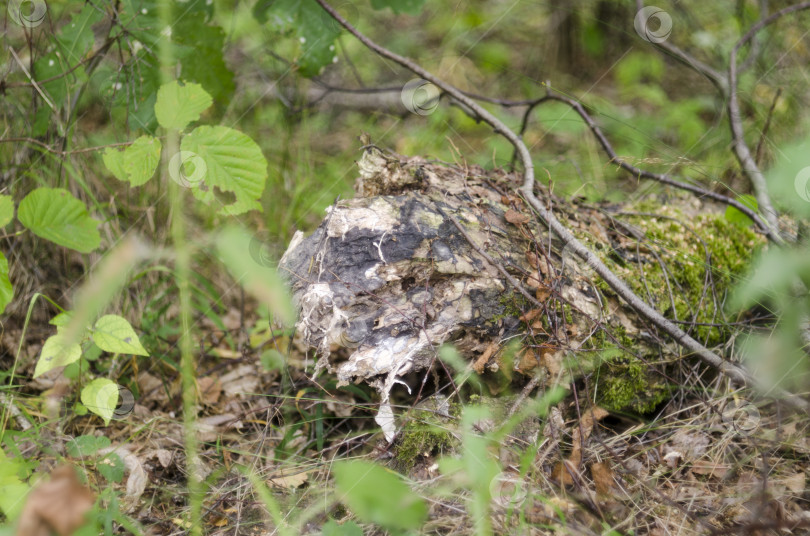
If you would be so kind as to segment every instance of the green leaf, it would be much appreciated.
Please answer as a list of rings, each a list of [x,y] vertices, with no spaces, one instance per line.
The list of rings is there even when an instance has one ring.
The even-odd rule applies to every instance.
[[[810,151],[810,135],[795,143],[780,145],[776,163],[767,173],[768,189],[781,204],[789,208],[797,215],[807,218],[810,214],[810,163],[806,157]]]
[[[71,67],[79,63],[90,50],[95,40],[92,26],[100,21],[104,15],[104,11],[89,3],[84,5],[82,11],[72,17],[70,22],[61,28],[56,35],[56,40],[61,48],[61,53]]]
[[[20,468],[20,460],[16,458],[11,459],[7,458],[3,450],[0,448],[0,509],[9,521],[15,521],[19,515],[25,503],[25,498],[30,490],[30,486],[22,481],[19,477],[18,473]]]
[[[160,160],[161,142],[156,138],[144,135],[138,138],[129,146],[121,150],[109,146],[103,155],[103,162],[110,172],[119,180],[128,182],[133,186],[139,186],[147,182],[154,174]]]
[[[322,526],[322,536],[363,536],[363,530],[355,523],[350,520],[339,525],[335,520],[331,519]]]
[[[810,279],[810,256],[802,249],[770,249],[761,255],[752,271],[751,275],[736,287],[728,303],[729,310],[738,311],[745,309],[757,303],[767,302],[787,305],[784,300],[791,300],[791,294],[790,290],[796,277],[800,277],[806,284]]]
[[[200,84],[192,83],[187,83],[181,86],[177,81],[173,81],[160,87],[155,105],[155,114],[160,125],[164,128],[182,130],[190,123],[199,119],[201,113],[210,107],[213,101],[211,96],[204,90]]]
[[[34,76],[39,80],[46,80],[61,75],[71,67],[61,54],[54,52],[50,52],[36,59],[34,66]],[[62,107],[75,83],[75,78],[68,75],[57,78],[49,82],[44,82],[40,86],[47,94],[57,110]],[[41,122],[45,120],[51,121],[51,116],[54,112],[49,106],[45,105],[38,110],[37,121]]]
[[[295,319],[295,314],[287,286],[275,270],[264,263],[255,262],[249,253],[249,249],[252,237],[248,232],[236,227],[227,227],[217,237],[216,244],[219,255],[234,277],[240,283],[263,303],[268,304],[272,313],[287,325],[291,325]]]
[[[10,223],[13,218],[14,214],[14,206],[13,201],[11,196],[7,195],[0,195],[0,227],[4,227]]]
[[[235,89],[234,76],[225,63],[223,55],[223,49],[225,41],[225,34],[220,27],[206,24],[204,12],[190,16],[184,12],[172,27],[172,40],[175,44],[175,55],[179,59],[181,66],[180,76],[185,80],[199,83],[209,93],[222,109],[229,103]]]
[[[417,15],[421,10],[426,0],[371,0],[372,7],[377,10],[381,10],[387,8],[391,8],[396,14],[405,13],[411,15]]]
[[[90,363],[85,359],[85,355],[83,354],[81,359],[65,366],[61,373],[63,377],[69,380],[77,380],[84,374],[89,373]]]
[[[110,446],[111,440],[105,436],[80,435],[68,442],[66,446],[67,453],[72,457],[79,458],[94,454],[99,450]]]
[[[58,314],[49,321],[49,324],[59,327],[65,327],[69,324],[73,317],[73,312],[69,310],[62,312]]]
[[[105,315],[96,322],[93,332],[93,340],[99,348],[108,352],[130,354],[145,356],[149,355],[147,351],[143,348],[135,331],[127,320],[117,315]]]
[[[55,188],[38,188],[29,193],[20,203],[18,209],[18,220],[36,235],[62,246],[84,253],[88,253],[98,248],[100,241],[100,236],[97,229],[99,222],[90,217],[84,204],[70,194],[67,190]]]
[[[111,452],[96,463],[96,467],[100,474],[106,478],[110,482],[118,483],[122,481],[124,474],[124,464],[122,459],[117,453]]]
[[[272,2],[258,2],[254,8],[254,15],[259,21],[270,20],[272,25],[278,30],[284,31],[289,30],[295,31],[300,44],[301,54],[297,60],[300,74],[306,77],[310,77],[318,75],[326,65],[332,63],[336,56],[334,42],[340,32],[340,26],[313,0],[277,0]]]
[[[222,126],[200,126],[184,137],[181,143],[181,151],[199,156],[206,168],[201,175],[203,183],[196,184],[192,191],[197,198],[210,205],[215,199],[215,188],[223,192],[231,192],[235,197],[235,201],[224,205],[218,212],[224,215],[237,215],[252,210],[263,210],[258,201],[264,189],[267,175],[267,163],[259,147],[249,136],[236,130]]]
[[[276,370],[283,370],[286,363],[286,358],[282,353],[275,349],[270,349],[263,352],[260,356],[260,361],[265,370],[271,371]]]
[[[9,271],[8,262],[2,252],[0,252],[0,315],[4,312],[7,306],[13,299],[14,295],[14,291],[9,278]]]
[[[336,462],[333,467],[336,484],[340,499],[363,521],[380,525],[388,530],[415,530],[424,523],[428,512],[424,501],[406,485],[398,475],[376,464],[358,460]]]
[[[78,360],[81,356],[81,348],[78,343],[68,344],[63,334],[58,333],[47,339],[42,348],[41,353],[34,372],[34,378],[35,378],[55,368],[65,366]]]
[[[81,392],[81,400],[88,410],[102,417],[106,425],[108,425],[115,411],[119,395],[119,389],[117,383],[105,378],[97,378],[84,387]]]
[[[734,224],[746,227],[750,226],[754,223],[747,215],[735,207],[727,205],[725,213],[725,219]],[[751,195],[743,195],[737,197],[737,201],[755,212],[758,210],[758,204],[756,198]]]
[[[39,86],[50,96],[55,108],[62,108],[73,88],[85,82],[87,78],[84,67],[72,70],[69,74],[65,74],[79,64],[86,56],[93,46],[95,39],[92,26],[100,21],[104,15],[103,11],[90,4],[86,4],[80,12],[72,16],[70,22],[60,28],[55,37],[56,49],[42,56],[35,62],[33,74],[36,80],[43,80],[64,74],[58,79],[43,83]],[[46,106],[42,110],[42,115],[38,118],[49,117],[52,111]]]

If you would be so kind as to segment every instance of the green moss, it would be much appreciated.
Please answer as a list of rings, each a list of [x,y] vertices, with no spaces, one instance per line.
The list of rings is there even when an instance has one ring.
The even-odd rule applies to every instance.
[[[501,307],[502,312],[492,317],[496,321],[508,317],[513,317],[518,318],[524,314],[531,306],[530,302],[519,292],[512,291],[510,292],[505,292],[500,295],[498,302]]]
[[[751,261],[757,249],[765,241],[750,229],[730,223],[721,215],[704,215],[691,219],[671,208],[668,215],[678,220],[645,216],[631,216],[631,222],[643,230],[662,262],[649,255],[650,261],[640,265],[633,263],[625,267],[614,265],[636,294],[653,303],[668,318],[705,324],[722,324],[723,315],[720,307],[727,293]],[[708,346],[720,344],[729,336],[731,329],[723,326],[695,325],[690,334]],[[680,222],[688,222],[688,230]],[[707,265],[707,252],[711,263]],[[707,281],[707,272],[712,278]]]
[[[620,411],[630,410],[640,414],[646,414],[652,411],[669,396],[669,387],[660,377],[638,358],[624,356],[610,361],[603,364],[595,377],[597,393],[597,404],[609,410]]]
[[[446,450],[453,448],[456,443],[454,436],[449,432],[437,425],[416,421],[412,421],[404,427],[396,449],[394,464],[397,469],[404,471],[412,469],[420,456],[441,453]]]
[[[748,228],[733,224],[720,215],[702,215],[691,219],[675,209],[657,206],[650,202],[634,207],[630,211],[663,213],[668,217],[628,216],[627,221],[645,232],[648,243],[643,248],[654,249],[661,261],[642,249],[643,262],[620,262],[611,251],[598,251],[602,261],[626,282],[637,295],[652,303],[668,318],[696,322],[694,326],[682,325],[692,336],[708,346],[722,344],[732,332],[732,326],[722,326],[724,316],[721,308],[727,293],[735,284],[752,260],[758,248],[764,244],[764,239]],[[597,403],[612,410],[630,410],[641,414],[650,412],[668,396],[670,388],[657,373],[639,359],[622,352],[617,356],[603,359],[594,377],[598,380]],[[612,338],[591,341],[599,348],[610,347],[613,339],[637,355],[649,354],[620,325],[610,325]],[[594,282],[599,290],[610,296],[615,294],[603,280],[598,279]],[[635,257],[635,251],[624,251],[625,256]],[[707,251],[711,262],[708,272]],[[707,271],[712,279],[707,280]]]

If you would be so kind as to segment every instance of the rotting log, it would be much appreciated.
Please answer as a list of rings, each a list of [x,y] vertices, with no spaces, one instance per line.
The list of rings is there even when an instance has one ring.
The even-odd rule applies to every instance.
[[[599,369],[598,355],[612,359],[623,356],[643,359],[652,355],[658,363],[674,363],[680,355],[680,348],[660,337],[627,306],[621,303],[583,261],[569,252],[537,219],[518,196],[519,179],[505,172],[488,172],[476,167],[457,167],[394,155],[368,144],[358,165],[357,198],[336,202],[314,234],[296,233],[280,263],[288,277],[301,315],[297,327],[305,343],[319,351],[316,371],[325,368],[336,374],[340,383],[366,381],[379,391],[383,404],[378,420],[390,440],[394,429],[388,398],[391,389],[406,373],[422,371],[435,363],[437,346],[451,341],[481,374],[494,373],[504,366],[523,374],[557,380]],[[676,321],[693,321],[690,330],[697,332],[701,323],[724,324],[715,279],[745,264],[746,258],[731,266],[729,258],[718,260],[727,266],[713,266],[712,250],[685,252],[692,260],[672,262],[682,251],[658,252],[648,238],[658,239],[657,232],[619,218],[624,206],[587,207],[552,195],[538,184],[538,192],[553,205],[558,216],[616,270],[637,280],[639,295]],[[649,367],[631,388],[642,391],[629,396],[660,400],[665,392],[664,371]],[[677,213],[685,219],[717,208],[683,196]],[[500,351],[508,340],[520,340],[520,352],[506,364]],[[742,247],[750,254],[761,241],[750,231],[739,231],[746,242]],[[668,233],[696,234],[688,225],[667,221]],[[610,378],[605,376],[603,389],[611,390]],[[335,356],[348,354],[346,361],[334,362]],[[707,243],[698,236],[694,243]]]

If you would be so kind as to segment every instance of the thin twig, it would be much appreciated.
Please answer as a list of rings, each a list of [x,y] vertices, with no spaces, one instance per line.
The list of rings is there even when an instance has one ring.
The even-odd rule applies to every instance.
[[[669,53],[670,56],[704,76],[716,86],[721,95],[726,96],[729,90],[729,82],[727,77],[723,74],[692,56],[678,47],[666,41],[662,41],[654,44],[658,47]]]
[[[458,89],[438,78],[411,60],[396,54],[377,44],[361,33],[323,0],[316,0],[321,7],[369,49],[407,69],[436,86],[471,110],[482,120],[507,139],[517,150],[524,168],[524,181],[519,191],[554,233],[578,256],[586,261],[619,296],[643,317],[658,327],[686,349],[691,351],[707,364],[717,369],[733,381],[751,387],[760,385],[759,381],[737,365],[725,360],[708,349],[643,301],[592,252],[581,243],[540,201],[534,194],[535,179],[532,158],[525,144],[507,125]],[[778,394],[782,396],[795,407],[810,412],[810,403],[795,395],[779,390]]]
[[[699,196],[709,198],[736,208],[754,221],[773,242],[781,244],[785,241],[752,209],[739,201],[701,187],[674,179],[668,174],[650,172],[633,166],[617,155],[612,146],[593,119],[579,102],[555,93],[551,93],[552,89],[549,87],[548,99],[565,103],[577,112],[592,132],[604,151],[614,163],[634,176],[648,178],[667,185],[694,193]]]
[[[744,138],[742,119],[737,92],[737,55],[741,48],[745,45],[762,29],[785,15],[810,8],[810,0],[780,10],[752,26],[746,33],[735,45],[730,53],[728,77],[729,83],[728,107],[730,124],[732,136],[732,147],[744,174],[751,184],[760,210],[764,215],[766,220],[775,232],[778,228],[778,216],[772,204],[764,175],[759,168]]]
[[[755,151],[755,162],[760,166],[762,162],[762,151],[764,146],[764,142],[767,136],[770,126],[775,107],[781,95],[782,88],[778,88],[775,96],[770,107]]]
[[[0,138],[0,143],[10,143],[14,142],[23,143],[29,143],[38,146],[51,153],[61,156],[66,156],[72,154],[76,154],[97,151],[111,147],[122,147],[132,145],[133,142],[127,142],[115,143],[101,146],[97,146],[80,149],[69,151],[63,151],[55,149],[37,139],[25,137],[19,137],[15,138]]]
[[[42,98],[48,105],[52,110],[56,111],[54,105],[49,98],[43,91],[38,84],[33,78],[28,70],[22,62],[12,47],[8,49],[23,72],[28,78],[33,86]]]

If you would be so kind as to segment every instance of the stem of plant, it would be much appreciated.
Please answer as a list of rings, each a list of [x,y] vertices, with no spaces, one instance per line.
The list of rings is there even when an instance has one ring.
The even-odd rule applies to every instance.
[[[171,233],[175,257],[175,280],[178,288],[181,331],[178,344],[181,356],[182,391],[184,434],[184,443],[189,501],[189,535],[202,536],[202,506],[204,494],[200,476],[196,430],[196,390],[195,367],[191,336],[192,318],[192,307],[189,281],[191,270],[191,249],[186,235],[185,204],[186,191],[168,175],[168,166],[170,159],[180,151],[180,134],[176,129],[168,130],[162,154],[162,179],[168,187],[170,203]],[[171,39],[163,32],[160,44],[160,59],[162,70],[162,83],[167,83],[173,80],[176,63]],[[171,28],[171,3],[160,1],[160,17],[163,28]]]

